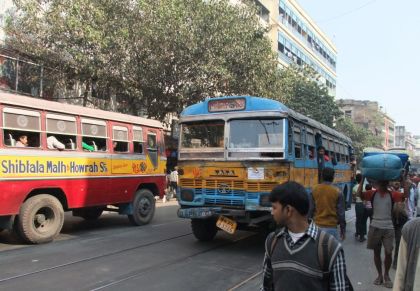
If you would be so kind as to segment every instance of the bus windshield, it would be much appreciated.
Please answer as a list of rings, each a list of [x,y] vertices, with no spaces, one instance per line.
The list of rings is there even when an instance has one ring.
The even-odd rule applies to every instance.
[[[230,121],[230,134],[229,145],[230,149],[247,149],[251,148],[268,149],[283,149],[284,145],[283,144],[283,120],[279,119],[259,119],[255,120],[234,120]]]
[[[181,148],[191,149],[196,148],[202,149],[205,148],[224,148],[224,121],[213,120],[211,121],[203,121],[190,123],[186,123],[182,124],[181,141]]]

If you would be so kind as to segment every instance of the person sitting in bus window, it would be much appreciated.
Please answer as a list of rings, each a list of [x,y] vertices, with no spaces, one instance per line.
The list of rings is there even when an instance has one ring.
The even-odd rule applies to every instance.
[[[26,135],[21,135],[18,137],[18,141],[16,143],[16,147],[28,147],[28,136]]]
[[[318,147],[318,158],[323,156],[324,157],[324,161],[328,161],[326,162],[330,161],[330,158],[326,152],[324,147],[323,146],[319,146],[321,147]]]
[[[83,150],[86,150],[91,152],[94,151],[94,147],[87,144],[88,143],[82,142],[82,146]]]
[[[309,149],[309,159],[312,160],[314,159],[314,149],[315,148],[311,147]]]
[[[65,145],[59,141],[57,139],[55,136],[52,135],[47,138],[47,145],[48,149],[54,149],[63,150],[65,149]]]

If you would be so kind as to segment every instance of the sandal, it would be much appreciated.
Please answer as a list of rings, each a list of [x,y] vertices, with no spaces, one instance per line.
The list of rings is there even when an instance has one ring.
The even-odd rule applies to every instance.
[[[372,283],[375,285],[382,285],[383,283],[383,279],[379,278],[378,278]]]
[[[393,288],[393,282],[390,280],[385,280],[384,283],[384,287],[389,288],[389,289]]]

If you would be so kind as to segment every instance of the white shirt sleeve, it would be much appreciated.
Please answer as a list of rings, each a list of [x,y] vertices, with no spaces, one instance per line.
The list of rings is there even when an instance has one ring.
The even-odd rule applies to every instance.
[[[56,136],[51,136],[47,138],[47,145],[49,149],[58,149],[62,150],[65,149],[65,145],[57,140],[55,137]]]

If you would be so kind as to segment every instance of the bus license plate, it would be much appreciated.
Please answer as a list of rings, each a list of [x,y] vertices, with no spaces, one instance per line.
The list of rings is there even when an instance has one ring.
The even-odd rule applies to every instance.
[[[220,216],[218,220],[217,221],[216,226],[230,234],[234,234],[236,230],[237,226],[237,223],[233,220],[223,216]]]

